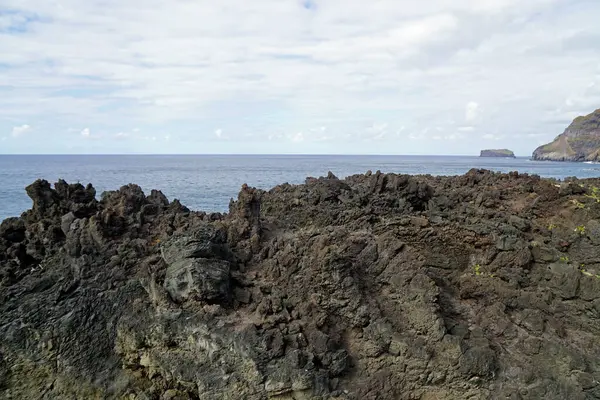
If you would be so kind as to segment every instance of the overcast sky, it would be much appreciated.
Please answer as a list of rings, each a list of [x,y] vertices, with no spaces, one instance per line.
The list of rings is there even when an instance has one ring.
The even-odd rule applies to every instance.
[[[311,153],[388,154],[477,154],[481,148],[511,147],[518,155],[530,155],[534,148],[561,133],[574,117],[600,108],[600,0],[211,0],[2,0],[0,7],[0,153]]]

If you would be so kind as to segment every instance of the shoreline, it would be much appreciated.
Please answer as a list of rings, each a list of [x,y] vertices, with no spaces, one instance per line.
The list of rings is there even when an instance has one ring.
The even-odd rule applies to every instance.
[[[464,173],[448,174],[449,175],[440,174],[405,174],[389,172],[391,174],[407,175],[419,179],[428,179],[434,177],[450,179],[456,178],[464,175],[468,173],[468,171]],[[540,179],[548,179],[560,183],[575,178],[580,180],[597,179],[594,177],[584,177],[580,178],[576,176],[566,176],[562,178],[554,177],[540,177]],[[217,213],[223,213],[223,211],[211,210],[192,208],[192,210],[196,212]],[[488,170],[490,173],[497,174],[505,174],[514,173],[514,172],[527,175],[528,173],[522,173],[517,170],[508,172],[504,172]],[[28,208],[22,210],[20,214],[6,217],[0,220],[0,224],[5,219],[10,218],[16,218],[20,217],[22,213],[26,212]],[[365,173],[360,173],[352,174],[340,179],[346,179],[366,174],[370,172],[369,170]],[[259,189],[268,191],[278,186],[278,184],[268,187],[262,187]],[[474,156],[471,158],[497,159],[499,157],[486,157]],[[121,185],[107,190],[110,191],[117,191],[120,187],[125,185]],[[237,190],[231,192],[231,197],[235,197],[237,194]],[[153,190],[152,186],[143,188],[149,191]],[[100,200],[101,193],[97,193],[96,200]],[[224,203],[220,209],[225,210],[227,203]],[[516,158],[502,158],[507,161],[514,160]],[[292,185],[300,185],[304,183],[297,181]],[[516,157],[517,160],[523,160],[527,157]],[[308,179],[314,178],[309,176],[304,178],[304,182]],[[579,164],[591,164],[587,162],[576,163]],[[539,174],[528,174],[532,176],[539,176]],[[550,163],[559,163],[561,162],[548,161]],[[177,199],[177,195],[169,197]],[[547,161],[547,160],[540,160],[540,163]],[[455,156],[458,158],[462,158],[462,156]],[[439,156],[430,156],[434,158]],[[364,156],[368,158],[372,156]],[[380,156],[384,158],[388,156]],[[527,161],[535,161],[530,159]],[[243,183],[237,187],[241,187]],[[252,157],[252,155],[247,155]]]

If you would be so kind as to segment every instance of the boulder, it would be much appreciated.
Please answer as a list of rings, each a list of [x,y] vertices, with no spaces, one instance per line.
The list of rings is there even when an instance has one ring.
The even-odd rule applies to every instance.
[[[224,258],[230,256],[226,244],[227,237],[226,232],[216,229],[211,225],[204,224],[189,234],[176,234],[160,245],[161,255],[167,264],[171,264],[179,260],[187,258]]]
[[[194,259],[182,259],[171,264],[167,269],[164,284],[166,290],[174,301],[180,303],[190,300],[204,301],[212,303],[228,301],[231,296],[230,273],[230,263],[223,260],[200,258]]]

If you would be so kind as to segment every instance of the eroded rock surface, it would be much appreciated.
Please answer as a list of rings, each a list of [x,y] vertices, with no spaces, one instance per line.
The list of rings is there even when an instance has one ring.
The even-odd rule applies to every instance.
[[[0,398],[13,399],[482,399],[588,399],[600,398],[600,205],[597,196],[600,180],[573,180],[561,183],[533,176],[474,170],[459,177],[404,176],[377,172],[340,179],[334,176],[307,179],[305,185],[280,185],[267,192],[244,186],[227,215],[193,212],[155,190],[147,197],[137,185],[129,185],[96,199],[94,187],[37,181],[26,189],[35,205],[20,218],[6,219],[0,226]]]

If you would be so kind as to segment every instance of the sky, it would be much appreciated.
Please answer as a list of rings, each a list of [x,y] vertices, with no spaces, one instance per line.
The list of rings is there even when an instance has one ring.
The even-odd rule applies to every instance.
[[[483,148],[510,148],[523,157],[561,133],[574,117],[600,109],[600,0],[318,0],[117,0],[3,0],[0,4],[0,154],[119,154],[123,153],[216,154],[405,154],[476,155]]]

